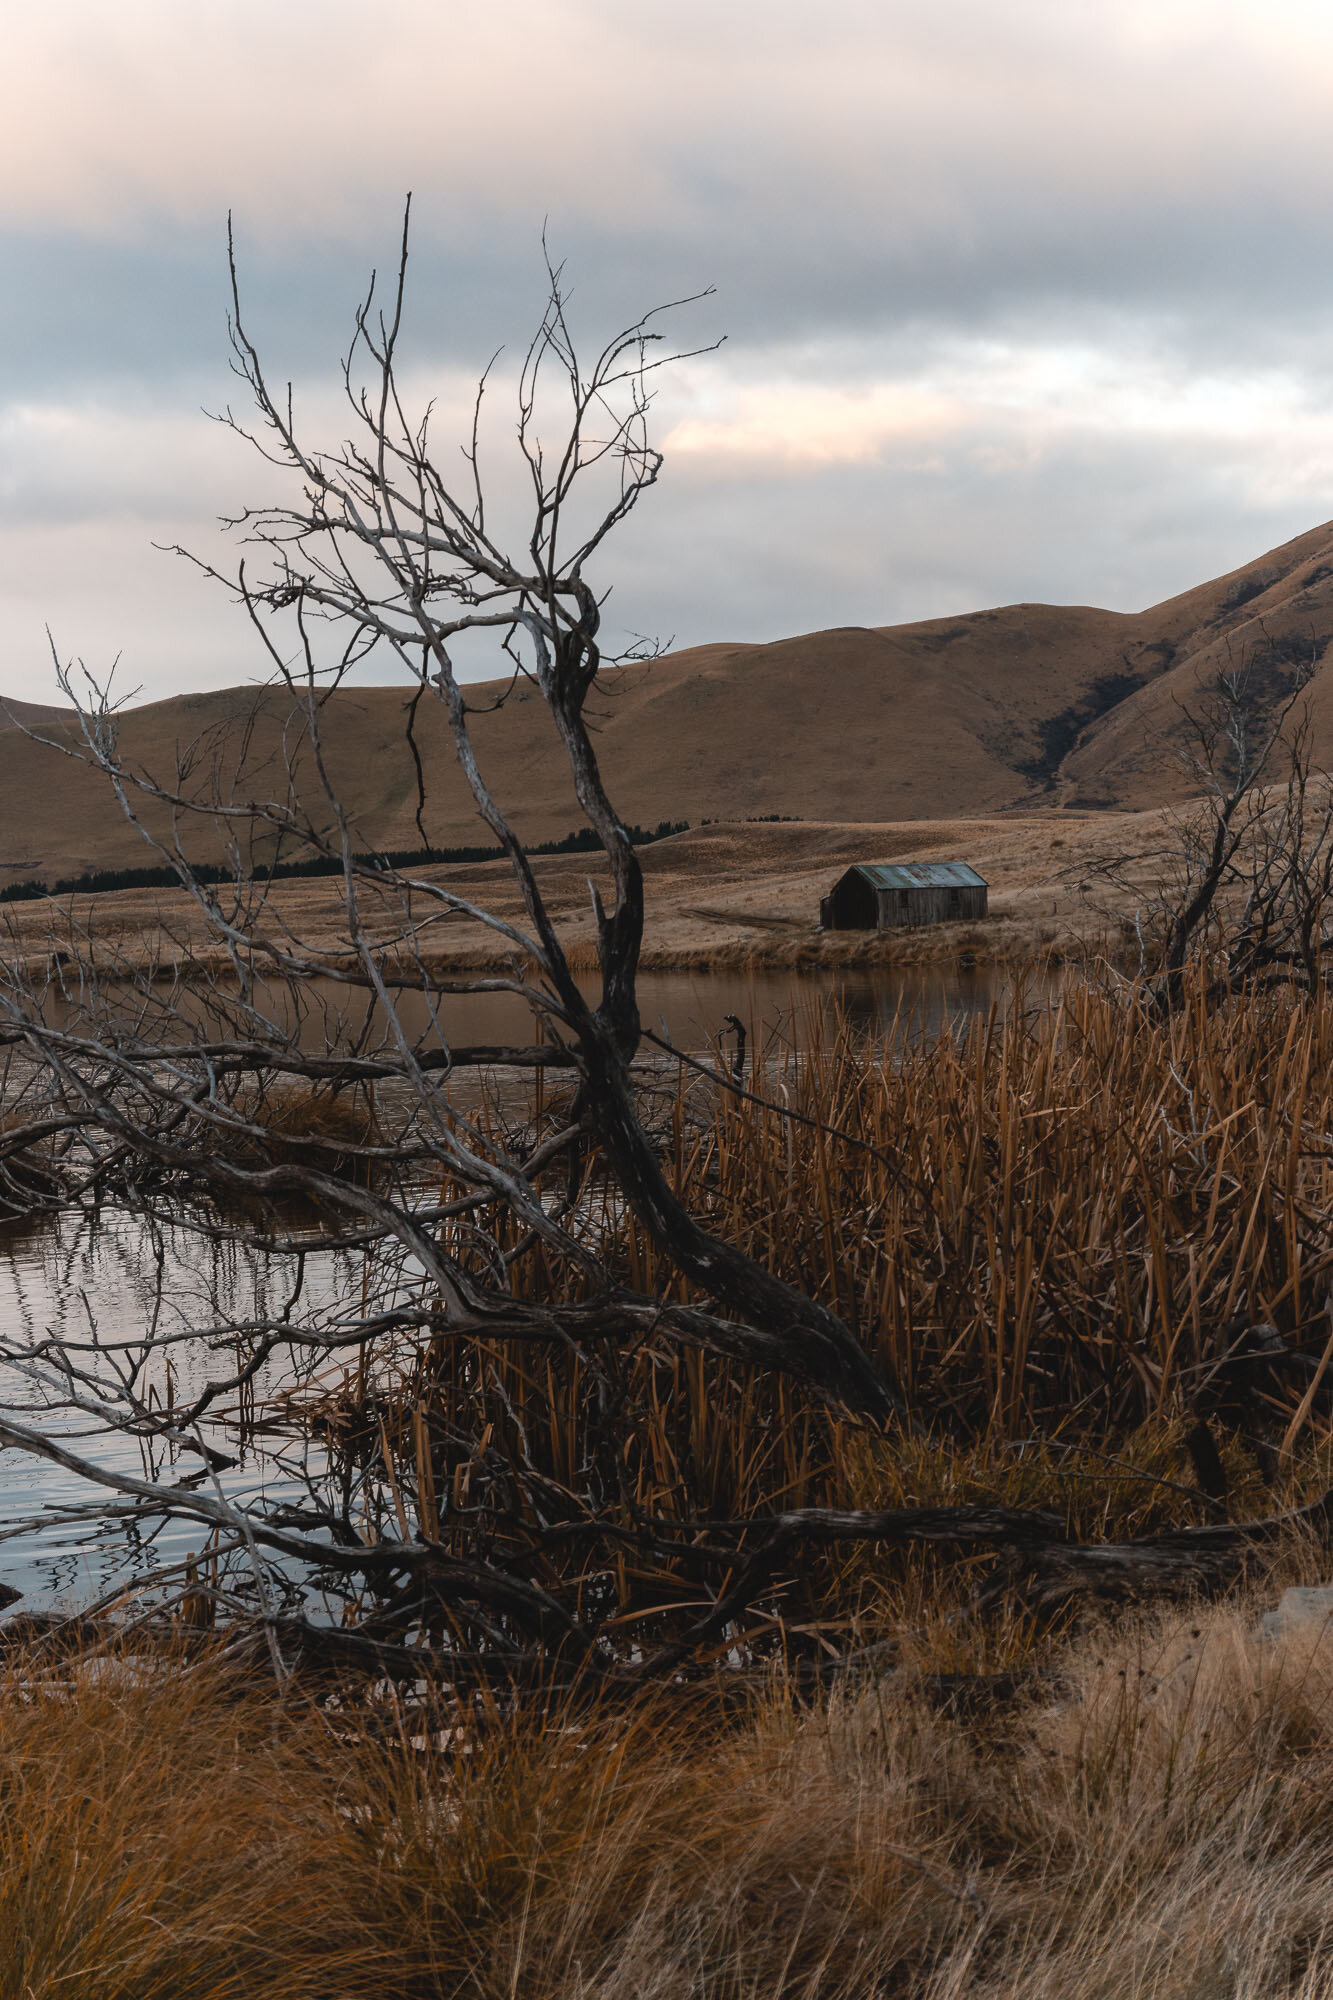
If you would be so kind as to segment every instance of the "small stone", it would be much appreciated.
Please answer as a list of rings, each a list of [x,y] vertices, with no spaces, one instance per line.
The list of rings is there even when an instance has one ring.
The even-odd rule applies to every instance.
[[[1276,1608],[1262,1616],[1259,1628],[1265,1637],[1276,1638],[1296,1626],[1333,1621],[1333,1584],[1321,1586],[1291,1587],[1285,1590]]]

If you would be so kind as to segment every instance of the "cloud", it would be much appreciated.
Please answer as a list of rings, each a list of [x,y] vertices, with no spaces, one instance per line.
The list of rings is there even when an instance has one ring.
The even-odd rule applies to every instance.
[[[826,386],[789,381],[745,386],[730,397],[718,395],[713,413],[684,416],[662,437],[665,455],[727,475],[736,467],[762,465],[776,471],[800,472],[816,466],[865,464],[882,460],[888,450],[910,446],[932,453],[964,418],[956,401],[923,388],[897,383],[875,382]]]
[[[575,317],[588,332],[715,280],[719,291],[682,318],[685,342],[730,332],[720,356],[685,366],[656,412],[670,456],[663,484],[624,538],[614,602],[623,624],[697,639],[943,612],[998,598],[1079,597],[1135,605],[1223,569],[1333,511],[1333,14],[1307,0],[939,0],[929,9],[905,0],[681,0],[669,10],[609,0],[514,0],[487,10],[385,0],[371,14],[350,0],[48,0],[7,22],[0,136],[0,688],[34,692],[46,616],[92,657],[124,648],[153,689],[244,676],[249,639],[187,576],[166,583],[151,540],[206,540],[217,512],[256,495],[253,473],[196,414],[236,391],[226,372],[224,214],[234,208],[247,308],[277,381],[293,375],[323,436],[340,436],[335,367],[369,266],[393,259],[402,191],[416,191],[407,358],[414,381],[442,386],[441,429],[495,345],[521,343],[541,305],[541,219],[575,282]]]
[[[668,456],[661,482],[597,563],[591,580],[612,590],[606,621],[611,643],[642,632],[688,644],[719,637],[763,639],[826,626],[938,616],[996,601],[1051,599],[1135,609],[1237,564],[1333,513],[1333,410],[1315,404],[1298,374],[1185,375],[1153,353],[959,340],[924,361],[875,377],[861,351],[794,349],[774,371],[762,355],[733,366],[723,354],[685,364],[656,411]],[[50,621],[61,646],[103,666],[119,652],[128,678],[153,693],[262,676],[268,669],[240,612],[152,543],[180,541],[221,564],[240,552],[219,533],[216,514],[273,499],[281,491],[273,470],[191,408],[164,412],[143,400],[138,405],[20,404],[0,414],[0,687],[38,699],[50,684],[43,629]],[[521,543],[526,499],[511,436],[514,378],[500,367],[483,436],[494,491],[496,532]],[[405,383],[410,408],[440,389],[436,421],[444,465],[467,417],[469,380],[422,370]],[[334,444],[346,433],[346,411],[333,384],[297,390],[307,436]],[[469,670],[496,671],[479,651]]]
[[[1256,298],[1302,242],[1304,282],[1328,298],[1318,251],[1328,245],[1333,26],[1302,0],[1225,7],[1101,0],[940,0],[936,6],[837,0],[815,15],[804,0],[645,8],[602,0],[511,0],[501,9],[440,8],[436,0],[381,0],[371,32],[364,9],[345,0],[194,0],[187,10],[171,0],[52,0],[10,25],[0,148],[0,216],[11,228],[144,247],[166,232],[216,231],[229,206],[260,255],[301,253],[294,282],[333,245],[384,248],[404,188],[416,189],[424,239],[492,275],[532,247],[543,214],[601,289],[605,257],[637,284],[655,274],[724,279],[748,338],[766,319],[885,320],[922,311],[993,310],[1038,301]]]
[[[786,358],[766,355],[732,367],[724,355],[684,364],[668,403],[686,407],[663,436],[664,451],[715,477],[755,466],[796,475],[809,466],[918,463],[924,449],[931,464],[980,436],[1010,438],[1006,448],[1030,459],[1064,434],[1161,436],[1179,450],[1229,439],[1266,457],[1280,453],[1291,476],[1323,489],[1329,477],[1333,405],[1318,398],[1299,370],[1196,370],[1142,342],[1126,341],[1118,351],[1086,342],[987,338],[938,340],[929,352],[886,357],[862,346],[798,350]]]

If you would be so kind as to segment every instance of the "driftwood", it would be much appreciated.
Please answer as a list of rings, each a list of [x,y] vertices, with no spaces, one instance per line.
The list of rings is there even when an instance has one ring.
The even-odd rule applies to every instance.
[[[525,1576],[512,1556],[508,1568],[462,1564],[428,1542],[339,1550],[331,1559],[347,1572],[401,1583],[394,1600],[351,1630],[316,1623],[300,1615],[241,1620],[230,1632],[227,1651],[243,1658],[274,1646],[288,1669],[322,1675],[428,1679],[463,1688],[504,1681],[521,1686],[569,1678],[630,1687],[673,1671],[740,1624],[775,1591],[802,1548],[835,1545],[901,1550],[926,1547],[1001,1557],[1001,1570],[975,1596],[978,1611],[1014,1598],[1038,1614],[1055,1612],[1077,1598],[1128,1598],[1215,1593],[1238,1581],[1252,1561],[1293,1535],[1333,1543],[1333,1490],[1291,1512],[1242,1523],[1207,1524],[1125,1542],[1081,1543],[1068,1538],[1058,1517],[1046,1511],[979,1505],[889,1510],[798,1510],[761,1520],[694,1525],[683,1539],[678,1523],[628,1532],[589,1522],[587,1537],[667,1550],[707,1575],[730,1578],[679,1640],[628,1664]],[[500,1651],[438,1646],[406,1637],[439,1609],[481,1605],[527,1635]],[[115,1644],[114,1619],[18,1615],[0,1629],[0,1647],[68,1651]],[[196,1620],[153,1616],[141,1637],[204,1642]],[[820,1674],[876,1663],[882,1647],[824,1663]],[[289,1531],[258,1525],[256,1539],[294,1554],[298,1545]]]
[[[1011,1594],[1036,1610],[1052,1610],[1078,1594],[1132,1596],[1217,1591],[1239,1578],[1253,1557],[1291,1534],[1310,1534],[1325,1542],[1333,1540],[1333,1494],[1333,1489],[1298,1510],[1246,1523],[1208,1524],[1126,1542],[1090,1544],[1069,1540],[1058,1517],[1046,1511],[977,1506],[895,1510],[890,1512],[805,1510],[746,1525],[758,1542],[732,1584],[676,1652],[677,1657],[718,1634],[743,1614],[801,1545],[868,1544],[884,1548],[930,1546],[997,1553],[1006,1559],[1002,1576],[984,1587],[977,1602],[983,1607]]]

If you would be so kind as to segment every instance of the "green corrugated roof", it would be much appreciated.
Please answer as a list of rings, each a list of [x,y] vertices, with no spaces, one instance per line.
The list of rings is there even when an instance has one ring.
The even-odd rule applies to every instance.
[[[903,889],[987,887],[986,880],[967,864],[956,862],[923,862],[919,863],[887,864],[879,863],[856,864],[856,871],[876,888]]]

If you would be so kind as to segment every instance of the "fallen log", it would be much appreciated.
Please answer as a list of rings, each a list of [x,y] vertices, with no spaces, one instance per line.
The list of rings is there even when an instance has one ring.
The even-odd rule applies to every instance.
[[[1101,1544],[1056,1543],[1034,1551],[1028,1601],[1038,1607],[1051,1605],[1079,1590],[1101,1593],[1150,1595],[1190,1589],[1205,1592],[1222,1588],[1242,1574],[1251,1556],[1291,1535],[1305,1532],[1325,1544],[1333,1540],[1333,1488],[1313,1502],[1289,1512],[1243,1523],[1213,1523],[1133,1541]]]
[[[510,1597],[532,1587],[522,1573],[542,1543],[574,1535],[675,1554],[702,1572],[721,1572],[721,1590],[701,1615],[675,1639],[631,1665],[608,1654],[596,1629],[568,1621],[553,1650],[550,1632],[530,1633],[527,1646],[499,1646],[494,1653],[425,1645],[376,1629],[373,1617],[361,1630],[325,1628],[301,1618],[242,1620],[219,1634],[231,1652],[271,1628],[295,1666],[394,1677],[428,1676],[475,1685],[498,1678],[511,1682],[559,1676],[629,1686],[657,1677],[685,1663],[742,1621],[803,1547],[839,1545],[990,1551],[1003,1560],[973,1602],[978,1610],[1014,1596],[1037,1613],[1053,1611],[1080,1594],[1104,1598],[1216,1592],[1237,1579],[1255,1555],[1296,1534],[1333,1544],[1332,1489],[1302,1508],[1248,1522],[1211,1523],[1124,1542],[1085,1543],[1069,1538],[1059,1517],[1049,1511],[978,1505],[882,1510],[804,1509],[750,1521],[643,1524],[635,1531],[592,1521],[536,1533],[526,1552],[511,1548],[507,1561],[471,1567],[447,1562],[444,1551],[424,1540],[360,1553],[367,1568],[378,1553],[412,1576],[421,1595],[406,1622],[415,1626],[441,1584],[440,1564],[449,1570],[448,1599]],[[0,1624],[0,1650],[21,1650],[36,1644],[72,1649],[109,1643],[115,1635],[111,1621],[26,1614]],[[163,1628],[179,1644],[178,1623]]]
[[[1289,1512],[1243,1523],[1211,1523],[1126,1542],[1091,1544],[1070,1540],[1056,1515],[1043,1511],[977,1506],[882,1511],[805,1509],[745,1525],[751,1552],[729,1587],[682,1639],[644,1662],[644,1672],[663,1671],[720,1634],[749,1608],[800,1544],[873,1544],[883,1547],[929,1545],[992,1549],[1008,1558],[1003,1573],[978,1595],[978,1608],[1015,1594],[1034,1610],[1052,1610],[1079,1592],[1100,1596],[1147,1596],[1173,1592],[1212,1592],[1237,1579],[1254,1553],[1294,1534],[1311,1534],[1324,1543],[1333,1540],[1333,1492],[1332,1488],[1315,1501]]]

